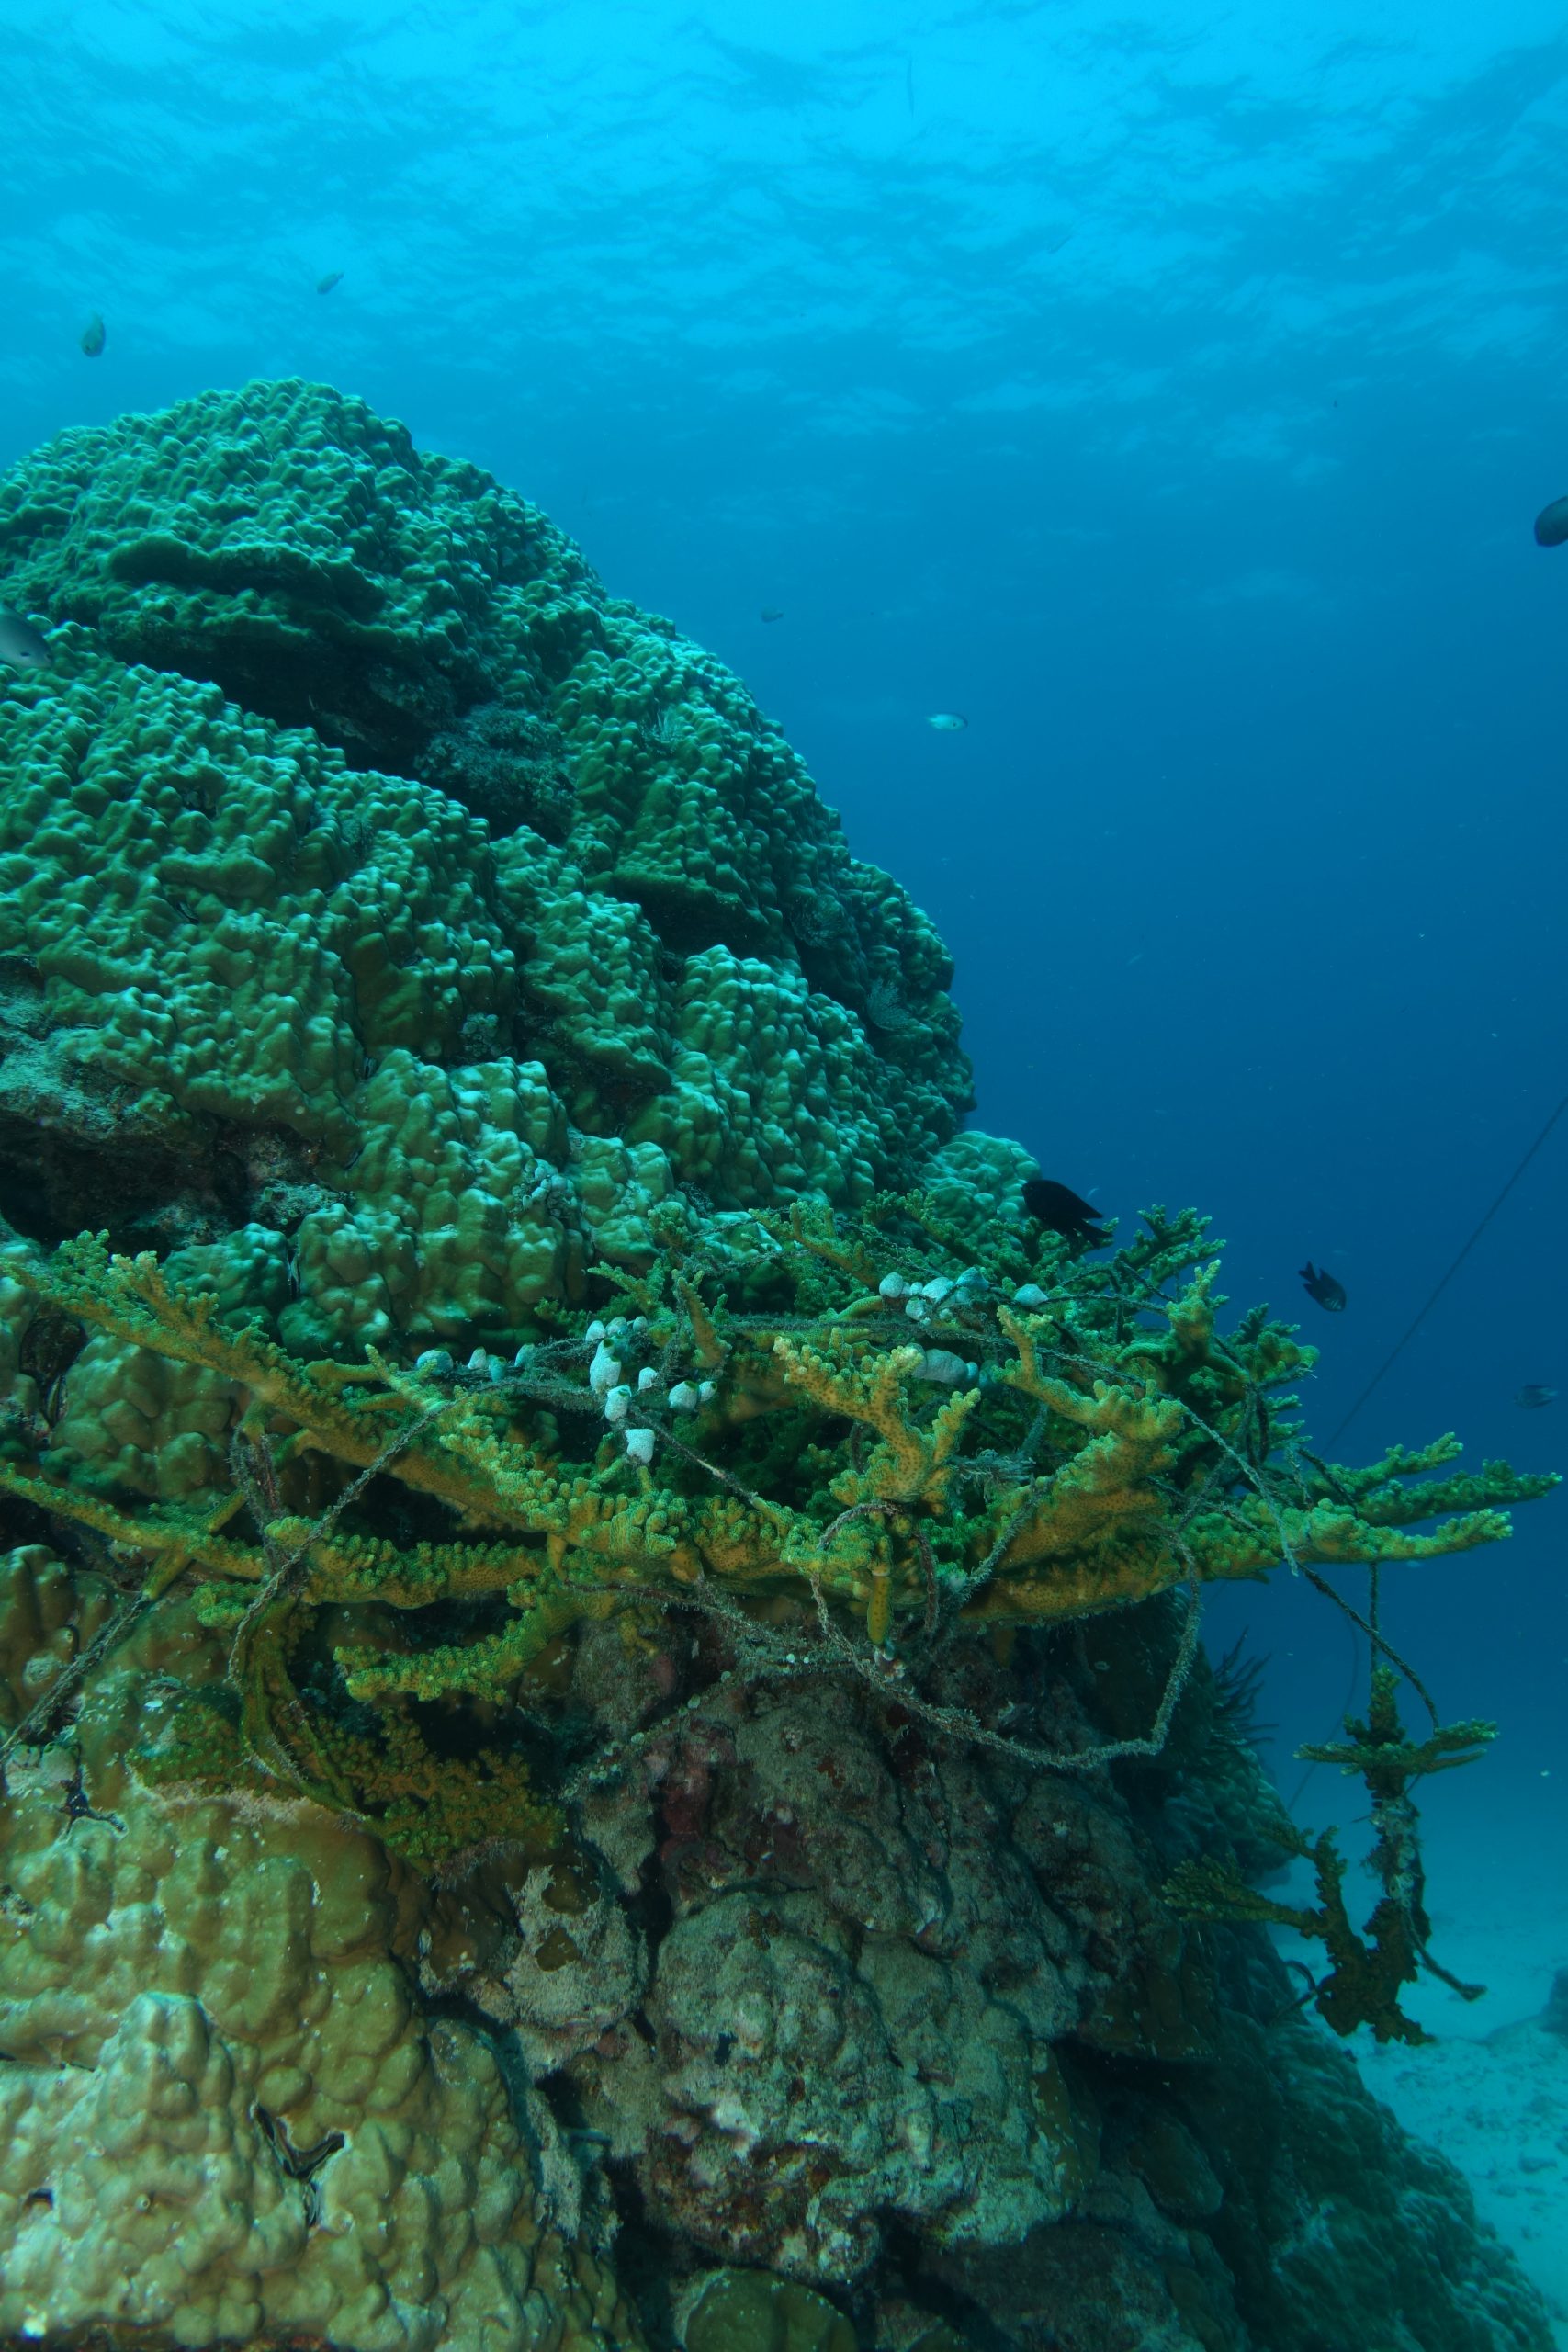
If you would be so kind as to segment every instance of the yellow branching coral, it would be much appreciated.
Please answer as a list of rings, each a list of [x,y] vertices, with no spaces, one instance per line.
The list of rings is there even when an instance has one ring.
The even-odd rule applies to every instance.
[[[833,1491],[846,1504],[895,1501],[940,1513],[946,1508],[952,1470],[964,1425],[978,1398],[978,1391],[957,1394],[938,1409],[927,1426],[919,1419],[911,1400],[909,1382],[925,1360],[921,1349],[903,1346],[878,1352],[867,1341],[839,1328],[829,1330],[823,1344],[814,1346],[780,1336],[773,1349],[790,1385],[822,1409],[874,1430],[881,1441],[863,1471],[850,1467],[834,1481]]]
[[[432,1783],[419,1755],[419,1707],[513,1705],[540,1656],[579,1622],[651,1606],[694,1605],[759,1630],[791,1611],[829,1657],[873,1677],[904,1643],[963,1625],[1041,1626],[1267,1568],[1422,1560],[1506,1535],[1502,1505],[1551,1485],[1497,1466],[1445,1477],[1452,1440],[1356,1470],[1323,1464],[1302,1445],[1278,1388],[1312,1358],[1282,1327],[1253,1314],[1223,1337],[1201,1223],[1156,1212],[1105,1267],[1089,1267],[1053,1241],[1027,1285],[1005,1235],[991,1263],[931,1272],[929,1223],[882,1200],[860,1229],[814,1211],[744,1247],[688,1241],[627,1293],[645,1312],[583,1323],[502,1364],[498,1360],[304,1363],[167,1278],[150,1257],[120,1258],[89,1237],[62,1248],[48,1274],[20,1273],[55,1308],[131,1343],[216,1372],[233,1385],[235,1491],[214,1508],[130,1504],[79,1488],[24,1431],[10,1433],[0,1486],[146,1557],[151,1592],[194,1570],[241,1596],[231,1657],[247,1739],[270,1770],[323,1801],[382,1821]],[[468,1775],[514,1821],[535,1804],[499,1749]],[[926,1278],[876,1274],[894,1248]],[[440,1525],[412,1530],[397,1491]],[[355,1727],[355,1710],[381,1715],[383,1739]]]

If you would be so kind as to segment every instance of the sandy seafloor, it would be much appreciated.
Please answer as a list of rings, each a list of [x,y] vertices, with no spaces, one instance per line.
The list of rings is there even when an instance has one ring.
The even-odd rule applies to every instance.
[[[1469,2180],[1481,2218],[1495,2229],[1547,2299],[1560,2352],[1568,2352],[1568,1996],[1554,2007],[1566,2030],[1551,2030],[1540,2022],[1559,1972],[1568,1972],[1568,1790],[1544,1773],[1536,1783],[1504,1782],[1483,1763],[1431,1797],[1423,1823],[1433,1956],[1453,1974],[1487,1989],[1472,2004],[1429,1977],[1408,1993],[1404,2007],[1435,2038],[1424,2045],[1378,2044],[1363,2030],[1352,2044],[1364,2081],[1412,2135],[1441,2150]],[[1357,1923],[1374,1897],[1371,1881],[1353,1868],[1346,1883]],[[1320,1775],[1313,1811],[1332,1819],[1328,1775]],[[1280,1936],[1281,1951],[1311,1961],[1313,1953],[1294,1936]],[[1287,1900],[1312,1899],[1292,1877],[1292,1887],[1269,1889]],[[1348,1831],[1353,1807],[1347,1798],[1340,1817]]]

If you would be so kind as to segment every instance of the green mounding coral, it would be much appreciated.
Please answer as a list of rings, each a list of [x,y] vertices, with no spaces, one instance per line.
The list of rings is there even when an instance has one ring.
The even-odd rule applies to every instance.
[[[0,1172],[13,1216],[51,1239],[117,1205],[117,1241],[168,1247],[227,1224],[273,1235],[255,1289],[280,1337],[303,1352],[531,1331],[537,1303],[580,1295],[584,1259],[645,1252],[649,1211],[689,1185],[719,1206],[761,1206],[814,1190],[850,1204],[915,1174],[964,1100],[889,1057],[852,1008],[817,989],[793,956],[740,954],[721,942],[676,956],[639,906],[591,886],[580,863],[523,825],[498,840],[456,799],[414,779],[353,771],[336,751],[226,705],[216,688],[118,666],[67,631],[48,672],[9,684],[0,709]]]
[[[660,618],[607,595],[579,550],[539,511],[475,468],[416,451],[404,427],[326,387],[290,380],[204,393],[164,413],[65,433],[0,480],[0,576],[15,606],[88,627],[118,662],[207,682],[271,727],[264,756],[285,763],[302,758],[296,729],[374,780],[366,809],[344,821],[372,852],[400,820],[385,808],[387,775],[419,779],[483,820],[498,843],[528,834],[517,895],[550,900],[539,949],[541,990],[557,998],[561,1048],[584,1057],[576,1096],[604,1111],[611,1080],[638,1105],[661,1092],[674,1066],[682,960],[726,950],[714,971],[691,977],[701,997],[724,979],[730,1007],[715,1023],[690,1012],[702,1053],[770,975],[793,974],[848,1014],[895,1112],[880,1156],[942,1141],[969,1096],[946,955],[930,923],[890,876],[852,858],[801,762],[733,674]],[[220,923],[224,905],[265,917],[290,846],[287,809],[257,810],[222,786],[231,762],[214,752],[164,765],[196,808],[184,895],[199,926]],[[423,944],[418,915],[389,934],[387,963],[395,970]],[[456,894],[437,870],[437,896],[454,915],[476,886],[479,859],[465,856]],[[814,1124],[845,1109],[841,1091],[805,1105]],[[441,975],[447,1001],[466,993],[461,961]],[[406,831],[431,822],[405,787]],[[166,676],[160,690],[171,709],[191,706]],[[507,1001],[464,1007],[508,1023]],[[166,749],[186,749],[188,718]],[[558,875],[541,853],[561,849]]]
[[[1150,1212],[1143,1232],[1098,1266],[1049,1239],[1032,1266],[1010,1227],[979,1259],[954,1253],[929,1201],[885,1196],[854,1224],[818,1208],[677,1233],[640,1274],[615,1274],[624,1311],[590,1323],[563,1312],[558,1338],[459,1370],[437,1351],[400,1369],[372,1349],[363,1366],[301,1363],[220,1304],[87,1237],[63,1246],[46,1272],[13,1259],[15,1279],[62,1317],[228,1384],[232,1489],[214,1505],[124,1506],[85,1485],[51,1455],[46,1424],[13,1419],[0,1486],[149,1561],[148,1598],[188,1573],[209,1580],[205,1610],[231,1615],[236,1714],[197,1738],[236,1770],[241,1754],[328,1805],[359,1814],[422,1861],[502,1837],[547,1850],[559,1823],[530,1784],[527,1716],[542,1701],[531,1680],[549,1649],[581,1622],[686,1606],[728,1621],[749,1671],[848,1670],[946,1728],[995,1743],[996,1730],[921,1700],[919,1665],[957,1629],[1050,1627],[1184,1587],[1294,1567],[1420,1561],[1495,1541],[1508,1532],[1501,1506],[1552,1485],[1498,1465],[1447,1476],[1453,1439],[1353,1472],[1318,1464],[1302,1449],[1281,1389],[1314,1356],[1259,1310],[1223,1335],[1201,1219]],[[1147,1731],[1059,1766],[1157,1749],[1197,1645],[1193,1605],[1169,1686]]]

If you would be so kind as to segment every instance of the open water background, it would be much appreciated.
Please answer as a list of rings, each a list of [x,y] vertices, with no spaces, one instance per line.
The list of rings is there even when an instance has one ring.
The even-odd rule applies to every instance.
[[[1195,1200],[1213,1215],[1233,1299],[1299,1311],[1325,1351],[1307,1411],[1325,1437],[1385,1356],[1568,1088],[1564,768],[1568,553],[1533,546],[1532,514],[1568,488],[1568,12],[1543,0],[1322,0],[1311,8],[1143,0],[581,0],[175,6],[6,0],[0,176],[0,464],[61,429],[260,374],[326,378],[531,495],[577,537],[612,589],[663,612],[736,668],[807,756],[857,850],[907,882],[954,947],[984,1126],[1015,1134],[1108,1213]],[[1420,1665],[1445,1713],[1502,1719],[1495,1757],[1429,1792],[1437,1833],[1490,1871],[1503,1936],[1513,1871],[1568,1873],[1568,1501],[1526,1509],[1512,1546],[1389,1577],[1387,1627]],[[1339,1448],[1347,1460],[1456,1427],[1471,1453],[1568,1467],[1568,1115]],[[1332,1733],[1353,1664],[1343,1627],[1284,1577],[1214,1602],[1217,1645],[1246,1625],[1273,1657],[1267,1704],[1286,1788],[1295,1740]],[[1302,1297],[1294,1272],[1310,1253],[1346,1284],[1349,1309],[1331,1319]],[[1306,1812],[1343,1818],[1358,1796],[1317,1775]],[[1511,1404],[1526,1381],[1564,1391],[1544,1413]],[[93,310],[109,327],[101,360],[76,347]],[[925,727],[935,709],[966,714],[962,734]]]

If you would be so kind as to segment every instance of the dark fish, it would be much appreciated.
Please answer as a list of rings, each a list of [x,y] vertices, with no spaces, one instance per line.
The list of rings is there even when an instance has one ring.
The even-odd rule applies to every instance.
[[[1065,1184],[1040,1176],[1025,1181],[1021,1191],[1026,1212],[1046,1228],[1070,1240],[1081,1240],[1092,1248],[1104,1247],[1109,1238],[1098,1224],[1099,1212]]]
[[[342,280],[344,273],[340,269],[327,274],[317,282],[316,290],[319,295],[324,295],[331,292]]]
[[[80,348],[88,358],[95,358],[102,355],[107,344],[107,329],[102,317],[95,312],[89,319],[80,337]]]
[[[764,607],[761,609],[760,618],[764,623],[774,623],[785,616],[782,608]]]
[[[23,670],[39,669],[50,665],[51,654],[47,639],[34,625],[7,607],[0,607],[0,662]]]
[[[1305,1266],[1299,1271],[1308,1295],[1326,1311],[1337,1313],[1344,1310],[1347,1305],[1347,1294],[1337,1280],[1326,1271],[1314,1268],[1310,1258]]]
[[[1529,1409],[1539,1409],[1549,1406],[1556,1400],[1558,1393],[1554,1386],[1540,1384],[1527,1384],[1517,1392],[1513,1400],[1517,1407]]]
[[[1537,516],[1534,525],[1534,537],[1537,544],[1545,547],[1555,547],[1568,540],[1568,495],[1550,503]]]

